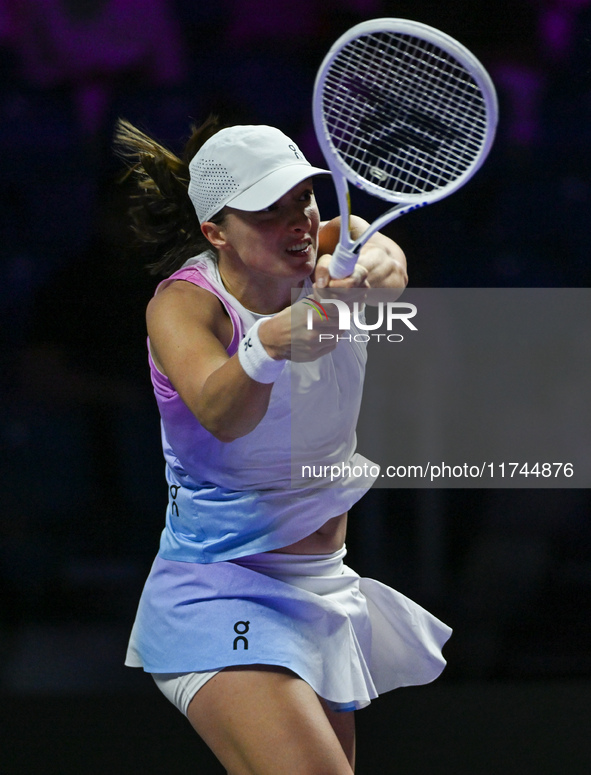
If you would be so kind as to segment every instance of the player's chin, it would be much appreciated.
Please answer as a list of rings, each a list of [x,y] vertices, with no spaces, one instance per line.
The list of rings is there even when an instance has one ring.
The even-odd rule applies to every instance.
[[[310,248],[306,251],[302,251],[295,253],[286,251],[286,262],[292,271],[303,277],[307,277],[314,271],[316,263],[316,251]]]

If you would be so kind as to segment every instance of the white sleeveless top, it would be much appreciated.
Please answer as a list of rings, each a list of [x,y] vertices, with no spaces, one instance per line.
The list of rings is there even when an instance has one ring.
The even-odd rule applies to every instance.
[[[221,442],[203,428],[182,401],[169,380],[150,363],[153,384],[162,419],[162,437],[169,494],[166,525],[161,538],[159,557],[170,560],[204,563],[223,561],[276,549],[294,543],[319,529],[327,520],[348,510],[371,486],[376,478],[366,475],[371,463],[355,452],[356,438],[355,429],[359,412],[366,359],[365,342],[354,342],[355,328],[351,328],[351,341],[341,340],[334,351],[311,363],[287,364],[273,387],[267,414],[252,432],[232,442]],[[191,282],[212,292],[223,302],[235,331],[228,352],[232,356],[247,329],[261,316],[244,308],[223,286],[213,255],[206,252],[189,261],[158,288],[178,279]],[[338,465],[341,475],[318,479],[317,472]],[[301,477],[302,465],[315,476]],[[303,297],[312,290],[308,281],[302,290]]]

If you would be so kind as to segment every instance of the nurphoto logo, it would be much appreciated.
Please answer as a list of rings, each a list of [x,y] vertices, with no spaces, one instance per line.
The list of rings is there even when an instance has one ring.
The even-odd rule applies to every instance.
[[[317,300],[306,298],[303,302],[311,308],[307,311],[307,329],[312,331],[314,327],[315,313],[322,321],[330,318],[324,305],[333,305],[337,307],[338,313],[338,327],[340,331],[351,331],[352,326],[358,331],[376,331],[385,325],[387,333],[374,333],[370,334],[356,333],[353,337],[354,341],[367,342],[372,337],[379,340],[383,338],[390,342],[402,342],[404,337],[399,333],[392,333],[395,322],[400,321],[411,331],[419,330],[411,320],[417,313],[416,305],[406,302],[380,302],[376,305],[377,311],[377,320],[370,323],[365,321],[364,309],[365,304],[357,302],[352,303],[353,310],[344,300],[331,298]],[[319,340],[350,338],[333,334],[319,333]]]

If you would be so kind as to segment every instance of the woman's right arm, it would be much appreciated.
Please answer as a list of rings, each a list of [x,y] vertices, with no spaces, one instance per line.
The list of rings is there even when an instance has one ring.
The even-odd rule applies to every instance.
[[[206,290],[187,282],[174,282],[155,296],[147,307],[147,323],[152,357],[159,370],[166,375],[183,401],[199,421],[201,425],[221,441],[228,442],[245,435],[254,429],[267,411],[272,385],[253,381],[243,370],[236,355],[229,357],[225,349],[232,337],[232,325],[218,298]]]
[[[263,418],[268,408],[273,383],[265,384],[250,378],[241,366],[238,354],[229,357],[226,351],[232,337],[232,325],[219,300],[214,294],[191,283],[178,281],[165,288],[150,301],[147,311],[147,323],[152,357],[156,366],[170,381],[181,398],[203,427],[222,442],[230,442],[251,432]],[[259,329],[260,339],[268,354],[276,360],[291,359],[292,323],[292,308],[287,308],[263,323]],[[298,360],[307,361],[314,360],[334,348],[333,344],[318,341],[318,333],[310,332],[308,341],[299,346]]]

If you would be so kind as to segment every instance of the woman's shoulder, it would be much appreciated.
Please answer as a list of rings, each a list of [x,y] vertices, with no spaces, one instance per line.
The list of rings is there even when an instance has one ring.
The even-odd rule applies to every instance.
[[[224,306],[219,298],[212,290],[194,282],[191,278],[181,277],[172,280],[149,300],[146,316],[149,331],[154,327],[163,324],[167,326],[176,326],[180,323],[194,325],[201,325],[213,330],[227,318]]]
[[[215,258],[208,252],[204,252],[187,261],[171,275],[159,283],[151,300],[148,305],[148,317],[162,313],[169,314],[177,310],[198,317],[207,317],[223,311],[216,286]]]
[[[156,288],[155,295],[159,295],[164,290],[174,283],[180,280],[184,280],[190,283],[213,291],[219,283],[215,257],[209,250],[186,261],[169,276],[160,282]]]

